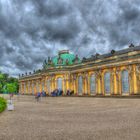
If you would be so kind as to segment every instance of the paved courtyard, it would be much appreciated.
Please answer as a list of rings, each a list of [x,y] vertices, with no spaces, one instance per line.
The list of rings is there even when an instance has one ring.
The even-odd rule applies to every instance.
[[[22,96],[18,99],[15,95],[14,99],[15,107],[15,111],[6,111],[0,114],[0,140],[140,140],[140,99],[130,99],[108,98],[99,98],[77,97],[50,97],[42,98],[41,102],[36,102],[33,96]]]

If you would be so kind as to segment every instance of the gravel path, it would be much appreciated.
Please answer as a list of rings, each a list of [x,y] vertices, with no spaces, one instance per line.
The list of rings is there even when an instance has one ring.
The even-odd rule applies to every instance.
[[[140,99],[128,99],[106,98],[90,98],[82,97],[84,98],[76,97],[52,97],[42,98],[41,102],[36,102],[33,96],[22,96],[18,99],[15,95],[14,99],[15,107],[15,111],[6,111],[0,114],[0,140],[140,140]]]

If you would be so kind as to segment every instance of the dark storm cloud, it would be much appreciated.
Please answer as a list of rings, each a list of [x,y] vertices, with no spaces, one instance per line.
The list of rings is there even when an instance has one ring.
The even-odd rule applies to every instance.
[[[71,12],[72,11],[72,7],[71,6],[67,1],[64,1],[60,0],[62,1],[54,0],[52,1],[48,0],[43,2],[43,0],[41,1],[35,1],[37,2],[32,1],[35,5],[38,13],[41,17],[42,16],[50,18],[57,18],[61,16],[65,15]]]
[[[23,73],[28,72],[41,67],[44,60],[49,56],[54,56],[58,50],[64,49],[69,49],[73,52],[80,54],[81,57],[88,57],[96,52],[101,53],[105,53],[113,49],[120,49],[125,47],[129,45],[129,43],[139,44],[140,28],[140,0],[131,0],[72,0],[23,0],[0,0],[0,60],[1,70],[15,76],[19,73]]]

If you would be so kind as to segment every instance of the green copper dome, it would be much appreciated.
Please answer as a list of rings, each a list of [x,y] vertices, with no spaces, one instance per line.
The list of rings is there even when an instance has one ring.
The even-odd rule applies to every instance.
[[[74,64],[77,64],[81,62],[81,61],[77,55],[76,56],[73,54],[69,53],[69,51],[67,50],[62,50],[64,51],[59,51],[58,55],[54,57],[51,59],[49,56],[48,61],[49,62],[46,61],[44,62],[43,67],[46,68],[52,66],[50,67],[62,66],[66,66]]]
[[[69,51],[65,50],[61,51],[60,51],[58,55],[59,56],[57,56],[52,59],[52,63],[56,66],[63,65],[70,65],[74,64],[74,63],[76,56],[74,54],[70,54]],[[80,62],[80,60],[78,57],[78,62]]]

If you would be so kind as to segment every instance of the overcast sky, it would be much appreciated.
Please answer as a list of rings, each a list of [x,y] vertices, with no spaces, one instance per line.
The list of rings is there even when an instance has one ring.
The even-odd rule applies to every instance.
[[[136,45],[140,45],[140,0],[0,0],[0,70],[4,72],[8,73],[13,76],[17,76],[20,72],[21,73],[29,72],[42,67],[43,60],[50,56],[54,56],[60,50],[65,49],[69,49],[70,51],[79,55],[82,57],[88,57],[93,54],[98,53],[106,53],[112,49],[121,49],[127,47],[131,42]]]

